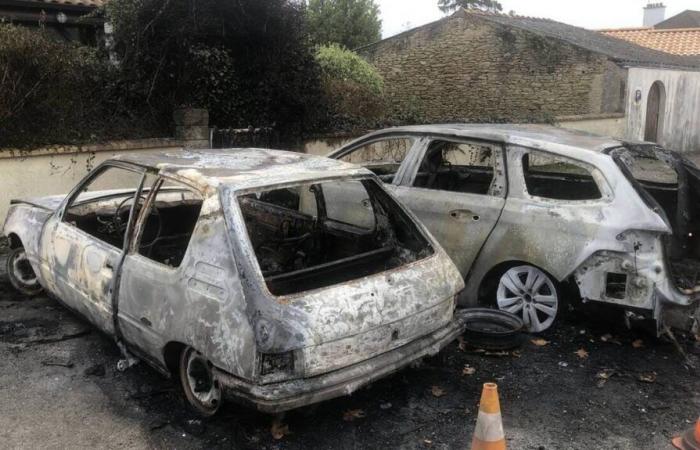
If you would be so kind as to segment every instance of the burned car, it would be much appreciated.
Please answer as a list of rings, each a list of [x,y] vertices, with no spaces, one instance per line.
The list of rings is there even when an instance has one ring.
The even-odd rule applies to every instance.
[[[295,153],[255,149],[237,149],[226,151],[178,152],[168,154],[116,157],[98,166],[69,195],[13,201],[3,229],[12,247],[7,266],[12,283],[28,295],[44,289],[116,340],[129,363],[136,355],[167,375],[178,377],[188,403],[200,414],[213,415],[226,397],[236,399],[269,413],[345,395],[422,357],[437,353],[464,329],[463,321],[455,315],[457,294],[465,287],[461,275],[442,248],[370,171],[347,163]],[[346,206],[360,204],[352,211]]]
[[[700,172],[691,162],[655,144],[629,142],[547,126],[457,124],[392,128],[369,134],[333,152],[330,157],[363,165],[376,173],[402,202],[410,208],[441,243],[465,277],[466,287],[459,304],[485,303],[520,316],[533,333],[551,328],[563,308],[562,286],[577,288],[582,300],[620,305],[629,317],[655,320],[659,333],[667,326],[689,330],[697,327],[696,301],[700,296]]]

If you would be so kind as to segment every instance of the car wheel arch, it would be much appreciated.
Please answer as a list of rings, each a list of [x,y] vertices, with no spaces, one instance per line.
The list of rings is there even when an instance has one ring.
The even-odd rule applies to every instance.
[[[168,371],[171,377],[177,374],[179,369],[179,359],[182,352],[188,345],[178,341],[170,341],[164,346],[163,351],[163,360]]]
[[[22,247],[24,247],[24,245],[21,239],[18,234],[14,232],[10,232],[9,234],[8,232],[7,238],[10,249],[14,249]]]

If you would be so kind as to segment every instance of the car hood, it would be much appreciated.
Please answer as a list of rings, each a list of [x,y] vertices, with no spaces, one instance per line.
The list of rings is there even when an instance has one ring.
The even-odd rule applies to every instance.
[[[44,209],[51,211],[55,211],[60,205],[65,198],[67,196],[65,195],[58,195],[42,197],[31,197],[27,198],[15,199],[11,200],[11,204],[27,204]]]

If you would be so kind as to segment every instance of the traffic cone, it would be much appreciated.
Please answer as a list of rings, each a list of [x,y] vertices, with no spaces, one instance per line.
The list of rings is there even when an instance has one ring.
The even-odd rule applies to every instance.
[[[472,442],[471,450],[505,450],[506,446],[500,408],[497,386],[495,383],[485,383],[483,387],[475,431]]]
[[[700,417],[696,423],[694,429],[690,429],[686,431],[683,435],[672,439],[672,443],[675,448],[682,450],[700,450]]]

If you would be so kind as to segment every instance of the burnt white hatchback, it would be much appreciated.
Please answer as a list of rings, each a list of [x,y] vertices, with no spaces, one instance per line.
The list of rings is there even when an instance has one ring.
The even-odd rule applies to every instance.
[[[44,289],[114,338],[124,353],[127,367],[138,356],[164,373],[178,377],[190,406],[203,415],[213,415],[226,397],[239,399],[267,412],[277,412],[347,394],[422,357],[436,353],[464,330],[462,320],[455,316],[456,295],[463,289],[462,277],[445,252],[407,210],[386,192],[381,182],[370,171],[344,162],[286,152],[255,149],[117,157],[98,166],[69,195],[14,201],[3,228],[13,250],[7,262],[11,281],[22,292],[33,295]]]

